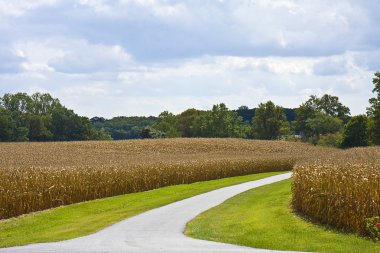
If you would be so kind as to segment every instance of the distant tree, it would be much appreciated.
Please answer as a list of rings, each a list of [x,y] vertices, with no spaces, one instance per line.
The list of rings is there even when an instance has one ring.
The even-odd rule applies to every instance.
[[[326,94],[319,98],[316,96],[312,95],[308,100],[300,105],[296,110],[296,120],[294,123],[294,127],[296,132],[301,134],[306,140],[312,137],[315,138],[315,129],[311,129],[307,121],[314,118],[321,113],[331,116],[335,118],[339,118],[344,124],[349,120],[350,116],[350,112],[349,108],[345,106],[340,102],[338,97]]]
[[[58,99],[53,98],[50,94],[46,93],[38,93],[38,92],[31,95],[31,105],[29,106],[30,110],[29,112],[33,114],[40,115],[42,115],[51,114],[53,110],[57,107],[61,105]]]
[[[201,129],[203,137],[213,137],[224,138],[228,137],[241,138],[245,138],[250,131],[250,127],[244,124],[242,117],[238,116],[237,112],[229,111],[225,104],[221,103],[213,106],[212,110],[207,112],[202,115],[201,120]]]
[[[157,130],[151,127],[146,127],[141,131],[140,136],[143,139],[152,139],[165,138],[166,136],[167,135],[163,132]]]
[[[91,132],[93,132],[91,135],[91,139],[94,140],[113,140],[112,136],[103,128],[99,129],[101,130],[95,130],[95,129]]]
[[[377,93],[377,96],[369,100],[370,104],[370,106],[367,110],[367,114],[370,118],[370,138],[372,143],[378,145],[380,145],[380,72],[376,72],[374,75],[376,76],[373,79],[373,83],[375,86],[373,90],[374,93]]]
[[[96,116],[92,118],[91,117],[90,121],[93,125],[98,123],[102,123],[101,124],[106,122],[106,119],[103,117],[98,117]]]
[[[127,117],[122,116],[118,117],[115,117],[111,119],[105,119],[102,117],[94,117],[90,119],[91,122],[95,129],[99,131],[103,131],[110,135],[114,140],[131,139],[135,139],[140,138],[141,131],[145,128],[152,125],[157,122],[157,117]]]
[[[208,113],[203,121],[203,131],[207,138],[208,137],[228,137],[229,117],[229,111],[225,104],[221,103],[222,104],[213,105],[213,106],[212,110]]]
[[[310,128],[312,139],[313,144],[317,144],[319,140],[321,134],[329,134],[338,132],[341,129],[342,125],[342,121],[338,118],[325,113],[319,112],[317,112],[313,118],[310,118],[306,120],[306,125],[309,130]]]
[[[268,102],[259,104],[258,108],[256,109],[254,118],[253,119],[253,131],[255,138],[260,139],[276,139],[280,137],[281,131],[285,131],[287,122],[286,121],[286,117],[283,108],[279,106],[276,106],[273,102],[269,101]]]
[[[313,131],[308,125],[306,121],[315,117],[318,110],[313,104],[308,104],[310,103],[306,102],[302,104],[296,110],[296,121],[294,122],[294,126],[297,133],[300,133],[303,137],[307,139],[313,135]]]
[[[54,135],[54,139],[59,141],[78,140],[89,140],[94,139],[95,132],[91,125],[89,118],[79,116],[72,111],[62,106],[59,106],[53,110],[52,117],[51,127],[51,131]]]
[[[28,126],[29,130],[28,135],[28,139],[31,141],[47,141],[52,139],[53,138],[53,134],[52,133],[48,128],[49,125],[51,120],[50,116],[33,115],[33,114],[28,116],[28,121],[29,125]]]
[[[15,133],[15,135],[13,139],[15,141],[22,142],[29,141],[28,134],[29,136],[29,129],[26,127],[24,127],[20,126],[22,127],[17,127]]]
[[[243,105],[239,107],[238,106],[238,110],[242,110],[241,111],[245,110],[249,110],[249,107],[244,105]]]
[[[253,118],[255,113],[255,109],[250,109],[246,106],[240,106],[236,111],[236,112],[238,115],[238,116],[242,117],[242,118],[245,123],[245,124],[250,125],[252,124],[252,118]]]
[[[341,146],[346,148],[349,147],[368,146],[369,142],[368,129],[368,118],[364,115],[359,115],[351,118],[349,122],[344,126],[343,135],[343,139],[341,145]]]
[[[380,72],[376,72],[374,75],[376,76],[373,79],[373,83],[375,86],[373,90],[373,92],[377,92],[377,99],[380,100]]]
[[[178,115],[177,116],[177,128],[179,132],[181,132],[183,137],[194,137],[201,133],[199,133],[199,128],[199,126],[198,128],[199,122],[200,113],[198,110],[194,109],[187,109],[187,110]]]
[[[54,98],[49,93],[35,93],[30,96],[25,93],[20,93],[12,94],[8,93],[0,97],[0,141],[38,141],[61,140],[80,140],[109,139],[110,137],[104,130],[98,131],[92,126],[88,118],[79,116],[72,111],[66,108],[60,104],[59,100]]]
[[[31,112],[32,103],[32,99],[25,93],[19,93],[13,94],[7,93],[0,99],[0,103],[4,109],[8,110],[12,112],[25,113]]]
[[[166,136],[171,138],[174,137],[180,137],[182,133],[178,131],[177,126],[177,119],[175,115],[167,111],[163,111],[158,117],[158,121],[154,124],[151,127],[155,129],[166,134]]]
[[[317,104],[319,111],[323,112],[334,117],[336,117],[340,119],[345,123],[346,121],[347,123],[350,118],[350,109],[342,104],[337,96],[334,96],[326,94],[319,99],[317,99]]]
[[[284,108],[284,112],[286,116],[286,118],[288,122],[292,122],[295,121],[296,113],[295,114],[295,109],[288,108]]]
[[[0,141],[11,141],[14,137],[15,133],[16,123],[13,119],[10,111],[6,110],[1,106],[0,107]]]

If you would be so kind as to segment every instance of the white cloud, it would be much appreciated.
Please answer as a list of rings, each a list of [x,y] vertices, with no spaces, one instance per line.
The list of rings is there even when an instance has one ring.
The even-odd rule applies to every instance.
[[[272,49],[280,51],[283,49],[290,52],[297,51],[312,51],[316,52],[320,50],[325,51],[333,50],[335,51],[344,50],[357,42],[357,36],[364,33],[363,27],[367,27],[369,23],[367,14],[356,4],[346,1],[282,1],[259,0],[261,1],[248,1],[252,4],[237,3],[231,7],[231,12],[240,32],[241,36],[245,37],[253,46],[271,50]]]
[[[380,44],[377,11],[380,7],[379,3],[367,0],[310,1],[288,0],[194,1],[158,0],[78,0],[62,1],[58,0],[8,1],[0,0],[0,92],[35,91],[47,91],[61,99],[63,103],[82,114],[90,116],[144,115],[155,114],[167,109],[176,113],[189,107],[208,109],[215,103],[225,102],[231,109],[243,104],[253,107],[269,99],[286,107],[295,107],[312,94],[320,95],[327,92],[338,96],[351,107],[354,113],[363,113],[371,96],[373,71],[380,70]]]
[[[63,87],[61,91],[64,96],[77,96],[81,97],[84,93],[85,94],[89,96],[94,96],[101,95],[99,96],[105,95],[109,92],[107,92],[107,86],[102,83],[98,83],[94,82],[96,83],[91,83],[91,85],[81,85],[69,86]]]
[[[44,40],[37,40],[15,43],[14,47],[14,52],[25,59],[25,63],[22,65],[26,71],[43,71],[47,70],[52,71],[73,73],[94,72],[98,72],[117,71],[121,68],[126,66],[131,62],[131,57],[120,45],[113,45],[91,44],[84,40],[72,40],[61,38],[52,38]]]
[[[79,4],[90,8],[96,12],[96,13],[111,16],[122,17],[126,15],[137,14],[133,13],[136,9],[140,11],[144,11],[159,18],[165,19],[169,18],[178,17],[184,13],[185,9],[184,5],[179,3],[170,4],[168,1],[158,0],[118,0],[111,3],[103,0],[79,0]]]
[[[0,0],[0,15],[18,17],[23,15],[27,12],[40,7],[45,6],[51,6],[58,2],[58,0],[33,0],[29,1],[21,0]]]

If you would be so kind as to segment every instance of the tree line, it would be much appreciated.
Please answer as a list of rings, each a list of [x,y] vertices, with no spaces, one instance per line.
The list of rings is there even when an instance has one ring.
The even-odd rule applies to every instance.
[[[257,108],[251,109],[244,105],[235,110],[229,110],[224,103],[215,105],[209,110],[188,109],[177,115],[164,110],[158,117],[118,117],[107,119],[100,117],[88,118],[79,116],[72,111],[61,105],[58,99],[52,98],[50,94],[36,93],[30,96],[24,93],[6,94],[0,98],[0,141],[52,141],[122,139],[187,137],[244,138],[273,140],[277,139],[296,140],[322,145],[344,147],[365,146],[374,144],[380,146],[380,72],[376,72],[373,80],[375,97],[370,99],[367,114],[351,117],[349,108],[341,103],[338,97],[327,94],[319,97],[313,95],[296,109],[283,108],[270,101],[259,104]]]
[[[0,98],[0,141],[62,141],[85,140],[93,140],[112,139],[106,132],[96,130],[92,125],[90,121],[87,117],[82,117],[78,115],[71,110],[62,105],[58,99],[54,98],[49,94],[36,93],[30,96],[25,93],[8,94]]]

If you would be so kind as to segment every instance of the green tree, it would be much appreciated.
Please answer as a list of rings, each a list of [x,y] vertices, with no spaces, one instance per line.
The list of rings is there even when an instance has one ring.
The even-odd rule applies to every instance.
[[[53,110],[57,107],[61,105],[58,99],[53,98],[50,94],[46,93],[35,93],[30,96],[31,100],[30,113],[37,115],[42,115],[51,114]]]
[[[177,129],[177,119],[175,115],[167,111],[163,111],[158,117],[158,121],[154,124],[151,127],[155,129],[166,134],[166,136],[172,138],[181,136],[181,131],[180,133]]]
[[[312,138],[312,143],[315,144],[319,141],[320,135],[325,134],[329,134],[338,132],[341,128],[342,126],[342,121],[338,118],[322,112],[317,112],[315,116],[315,117],[307,119],[306,122],[306,126],[311,130]]]
[[[145,139],[154,139],[165,138],[166,136],[167,135],[163,132],[157,130],[151,127],[146,127],[141,131],[140,136],[140,138]]]
[[[345,106],[340,102],[338,97],[326,94],[319,98],[313,94],[308,100],[300,105],[296,110],[296,120],[294,123],[295,131],[301,134],[306,140],[312,137],[315,138],[315,129],[311,129],[308,120],[316,117],[319,113],[323,113],[330,116],[340,119],[343,123],[347,123],[350,117],[350,112],[349,108]]]
[[[250,131],[250,127],[245,125],[243,121],[242,117],[238,116],[238,112],[229,111],[229,110],[224,103],[213,105],[212,110],[202,114],[201,119],[201,129],[203,137],[211,137],[224,138],[228,137],[241,138],[245,138]]]
[[[282,131],[285,132],[287,131],[287,123],[285,114],[283,108],[274,104],[273,102],[269,101],[268,102],[259,104],[259,105],[255,112],[255,116],[253,118],[253,131],[255,138],[260,139],[266,139],[270,140],[272,139],[276,139],[280,137]]]
[[[316,107],[306,102],[306,103],[301,104],[296,110],[296,120],[294,123],[294,127],[296,132],[301,134],[303,137],[307,139],[313,135],[313,131],[308,125],[306,120],[311,119],[315,117],[318,110]]]
[[[12,112],[27,113],[31,111],[32,101],[32,99],[25,93],[19,93],[13,94],[7,93],[0,99],[0,103],[3,107],[3,108]]]
[[[31,141],[47,141],[52,139],[53,135],[46,125],[50,124],[51,120],[50,116],[34,115],[30,115],[28,118],[29,127],[28,125],[29,130],[28,135],[28,139]]]
[[[317,100],[317,106],[319,110],[320,111],[337,118],[341,119],[345,124],[346,121],[347,123],[350,118],[350,109],[342,104],[337,96],[334,96],[326,94],[321,97],[321,98]]]
[[[375,86],[373,90],[374,93],[377,93],[377,96],[375,98],[371,98],[369,101],[371,105],[367,110],[367,114],[370,118],[370,134],[371,140],[373,144],[380,145],[380,72],[376,72],[374,75],[376,76],[373,79],[373,83]]]
[[[115,117],[111,119],[106,119],[102,117],[94,117],[90,119],[91,123],[97,131],[102,131],[110,135],[113,139],[117,140],[128,139],[136,139],[140,138],[141,133],[144,128],[151,126],[157,121],[157,117],[135,117],[137,116],[130,117],[118,116],[120,117]]]
[[[96,133],[92,127],[89,119],[85,117],[81,117],[76,114],[72,111],[62,106],[59,106],[53,110],[52,114],[51,129],[50,129],[53,134],[55,140],[61,141],[78,140],[87,140],[94,139]]]
[[[368,146],[369,139],[368,132],[368,118],[364,115],[359,115],[351,118],[349,122],[344,126],[343,135],[343,139],[341,145],[341,146],[346,148],[349,147]]]
[[[221,103],[222,104],[213,105],[213,106],[212,110],[205,115],[205,119],[203,121],[203,131],[207,138],[208,137],[228,137],[229,117],[229,111],[225,104]]]
[[[185,111],[178,115],[177,116],[177,127],[179,132],[181,132],[183,137],[194,137],[201,133],[199,133],[199,128],[199,126],[198,128],[199,122],[200,112],[197,110],[192,108]]]
[[[91,139],[96,140],[113,140],[112,136],[103,128],[102,128],[99,130],[93,129],[92,131],[93,133],[91,135]]]
[[[110,137],[104,130],[98,131],[93,128],[88,118],[79,116],[72,111],[61,105],[58,99],[53,98],[50,94],[44,93],[35,93],[30,96],[25,93],[19,93],[13,94],[7,93],[0,98],[0,141],[29,141],[68,140],[110,139]]]
[[[15,133],[14,132],[16,127],[16,123],[11,116],[11,113],[7,110],[5,110],[1,105],[0,108],[0,141],[11,141],[14,137]]]
[[[15,141],[22,142],[29,141],[28,134],[29,136],[29,129],[26,127],[24,127],[20,126],[22,127],[17,127],[15,133],[15,135],[13,139]]]

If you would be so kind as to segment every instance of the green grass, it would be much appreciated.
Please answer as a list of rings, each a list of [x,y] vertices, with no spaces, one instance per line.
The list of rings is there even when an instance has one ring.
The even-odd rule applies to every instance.
[[[280,182],[250,190],[228,200],[220,205],[209,210],[203,213],[190,222],[187,226],[186,234],[192,237],[207,240],[223,242],[259,248],[286,250],[308,251],[316,252],[369,253],[380,252],[380,243],[375,243],[369,240],[357,236],[353,234],[346,234],[329,230],[306,221],[292,213],[290,208],[291,192],[290,187],[291,183],[290,179]]]
[[[284,173],[285,172],[272,172],[270,173],[255,174],[196,183],[172,186],[157,189],[149,191],[129,194],[75,204],[26,215],[16,218],[0,221],[0,247],[8,247],[40,242],[49,242],[69,239],[90,234],[126,218],[130,217],[151,209],[155,208],[180,200],[219,188]]]

